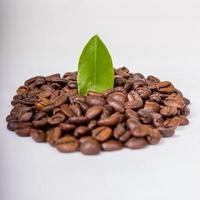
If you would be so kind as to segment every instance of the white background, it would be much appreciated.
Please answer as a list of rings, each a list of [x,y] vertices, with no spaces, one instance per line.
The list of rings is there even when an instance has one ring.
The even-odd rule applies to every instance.
[[[142,200],[148,199],[159,200],[183,199],[200,200],[199,190],[200,184],[200,136],[199,127],[200,119],[199,115],[200,111],[199,73],[200,61],[200,0],[76,0],[1,0],[0,15],[0,131],[0,200],[51,200],[58,199],[81,200],[105,200],[109,199]],[[123,150],[118,152],[104,153],[98,156],[90,157],[84,156],[78,153],[68,154],[61,154],[47,144],[39,144],[34,142],[29,138],[21,138],[6,129],[5,117],[11,109],[10,102],[17,87],[23,83],[25,79],[35,75],[46,75],[57,72],[76,71],[79,56],[84,45],[90,37],[98,33],[109,49],[116,67],[125,65],[133,72],[141,72],[146,75],[153,74],[164,80],[171,80],[192,102],[191,107],[190,126],[179,128],[173,138],[163,139],[158,145],[135,151]]]

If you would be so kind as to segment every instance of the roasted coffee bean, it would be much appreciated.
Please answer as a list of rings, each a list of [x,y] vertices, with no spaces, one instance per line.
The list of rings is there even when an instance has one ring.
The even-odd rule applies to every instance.
[[[115,74],[124,78],[128,78],[129,76],[129,71],[126,67],[122,67],[120,68],[119,68],[115,70]]]
[[[103,97],[105,95],[102,93],[92,91],[88,91],[87,95],[90,96],[94,96]]]
[[[134,118],[130,118],[126,121],[126,125],[129,130],[134,130],[139,124],[140,126],[140,121]]]
[[[102,142],[102,146],[101,144],[103,150],[106,151],[114,151],[122,149],[123,145],[122,147],[122,143],[116,140],[109,140],[107,141],[103,143]]]
[[[120,124],[116,124],[118,125],[114,128],[113,132],[113,136],[117,139],[121,136],[126,132],[126,130],[124,126],[125,125],[118,123]]]
[[[67,84],[68,87],[72,89],[78,88],[77,87],[77,82],[75,81],[70,80]]]
[[[137,112],[131,109],[126,109],[125,112],[126,117],[129,118],[134,118],[139,120],[139,116]]]
[[[65,120],[65,116],[63,114],[59,113],[58,113],[54,115],[53,116],[48,118],[48,123],[51,125],[58,125],[64,121]]]
[[[160,110],[160,105],[158,103],[154,102],[147,102],[144,107],[144,109],[149,111],[150,112],[159,112]]]
[[[132,77],[134,80],[142,79],[146,78],[140,73],[134,73]]]
[[[65,123],[60,123],[59,127],[64,131],[67,131],[65,132],[73,130],[77,127],[73,124]]]
[[[20,86],[17,90],[16,92],[18,95],[26,93],[30,90],[29,89],[27,86]]]
[[[140,87],[136,89],[136,91],[142,99],[146,99],[152,94],[151,90],[146,87]]]
[[[183,109],[185,107],[185,103],[183,97],[181,95],[177,94],[178,95],[174,94],[171,94],[171,95],[166,98],[165,97],[164,103],[166,106],[177,107],[175,108]]]
[[[51,97],[52,93],[52,91],[50,90],[43,90],[45,91],[41,91],[37,96],[39,99],[42,98],[47,98]]]
[[[30,131],[30,135],[33,139],[34,141],[39,142],[45,142],[46,140],[46,134],[43,130],[35,129],[31,129]]]
[[[116,74],[114,82],[114,86],[117,86],[115,87],[120,86],[124,86],[126,83],[126,79],[120,76],[117,76]]]
[[[71,105],[69,106],[73,112],[74,112],[77,117],[82,115],[82,111],[78,105],[72,104],[74,105]],[[71,116],[70,115],[70,117],[71,117]]]
[[[103,107],[103,111],[101,115],[100,119],[104,119],[110,116],[111,116],[112,112],[113,114],[113,109],[110,105],[106,105]]]
[[[37,128],[46,126],[48,124],[47,115],[45,112],[41,112],[37,113],[33,118],[33,121],[32,122],[33,126]]]
[[[18,117],[19,122],[26,122],[30,121],[33,115],[33,112],[24,112],[23,114],[23,112],[19,114]]]
[[[99,154],[101,150],[101,146],[100,146],[99,142],[93,139],[89,139],[85,140],[82,144],[81,142],[80,149],[81,153],[87,155],[94,155]]]
[[[23,128],[17,128],[15,131],[18,136],[25,137],[30,136],[30,132],[31,128],[29,127],[25,127]]]
[[[47,76],[45,77],[46,81],[49,81],[50,82],[58,78],[60,78],[60,74],[58,73],[54,74],[51,74],[53,75]]]
[[[56,148],[61,152],[67,152],[65,153],[73,152],[77,150],[79,146],[79,141],[75,138],[73,136],[67,135],[61,138],[56,141]]]
[[[110,94],[114,92],[114,89],[108,89],[104,91],[103,94],[104,97],[108,97]]]
[[[88,124],[88,126],[87,126],[89,130],[91,130],[97,126],[97,121],[95,120],[91,120]]]
[[[187,106],[185,107],[181,110],[181,114],[185,116],[188,116],[190,114],[190,110]]]
[[[153,119],[152,118],[151,112],[145,109],[140,109],[138,112],[139,116],[141,120],[144,124],[150,124],[151,123]]]
[[[147,144],[146,140],[143,138],[132,137],[125,143],[125,147],[129,148],[130,149],[139,149],[144,148]]]
[[[47,106],[51,104],[50,100],[47,98],[41,98],[37,99],[37,100],[35,104],[37,110],[40,110]]]
[[[50,113],[54,110],[55,106],[54,105],[51,105],[47,106],[41,109],[40,112]]]
[[[115,87],[114,90],[116,92],[120,92],[124,94],[125,95],[127,95],[127,92],[125,88],[121,86],[117,86],[119,87]]]
[[[63,104],[60,106],[61,110],[65,116],[69,117],[73,117],[77,115],[73,112],[73,110],[67,105],[69,104]]]
[[[66,94],[62,94],[59,96],[55,99],[54,98],[53,104],[54,102],[54,106],[56,106],[56,107],[61,105],[65,103],[66,101],[67,103],[68,97]]]
[[[180,120],[179,124],[180,126],[184,126],[189,124],[189,121],[185,116],[181,115],[180,117],[179,115],[179,120]]]
[[[69,117],[68,119],[69,123],[80,125],[80,124],[84,124],[88,122],[88,118],[84,116],[80,116],[76,117]]]
[[[91,139],[93,140],[93,137],[91,136],[83,136],[79,138],[79,142],[82,143],[84,143],[86,140]]]
[[[18,121],[12,121],[8,122],[7,126],[8,130],[13,131],[15,131],[18,127]]]
[[[151,113],[152,118],[152,122],[155,127],[162,127],[163,125],[163,120],[164,122],[162,115],[158,113]]]
[[[90,120],[97,117],[98,116],[102,113],[103,109],[103,107],[101,106],[92,106],[94,107],[90,107],[87,111],[85,115],[89,120]]]
[[[79,101],[77,101],[77,103],[80,107],[80,109],[84,112],[86,112],[89,108],[89,107],[86,103]]]
[[[176,115],[177,115],[178,110],[177,109],[176,107],[166,106],[162,106],[160,110],[160,114],[166,117],[172,117]]]
[[[113,99],[109,99],[107,100],[109,105],[117,112],[123,113],[125,110],[125,109],[122,103],[120,103],[120,102]]]
[[[159,129],[152,129],[152,130],[149,135],[147,135],[146,139],[147,137],[147,141],[150,145],[151,144],[155,145],[156,144],[160,141],[161,137],[161,133],[160,133]]]
[[[131,131],[131,134],[136,137],[144,137],[152,134],[153,129],[149,128],[149,126],[145,125],[140,125],[138,126],[134,129]]]
[[[88,127],[84,126],[81,126],[77,127],[74,131],[74,136],[78,137],[81,136],[82,136],[88,133],[89,130]]]
[[[155,83],[159,83],[160,81],[157,77],[150,75],[149,76],[148,75],[146,79],[147,81],[148,82]]]
[[[127,131],[119,137],[119,141],[124,142],[126,142],[131,136],[131,135],[130,131]]]
[[[113,99],[119,102],[123,103],[127,101],[127,99],[126,95],[121,92],[112,92],[112,93],[108,95],[108,97],[107,101],[109,101],[109,99]]]
[[[104,126],[101,126],[92,130],[92,136],[97,140],[101,142],[105,141],[111,137],[112,133],[112,129],[108,127]]]
[[[60,107],[55,107],[53,110],[52,114],[55,115],[58,113],[62,113],[62,111]]]
[[[174,118],[170,118],[164,121],[163,125],[166,127],[177,127],[180,123],[180,118],[178,117],[172,117]]]
[[[170,137],[174,135],[175,131],[175,128],[177,127],[171,127],[167,128],[163,127],[160,127],[158,128],[163,137]]]
[[[113,115],[112,115],[109,117],[102,119],[101,118],[98,122],[98,125],[103,126],[112,126],[117,124],[123,121],[125,116],[124,115],[117,112],[118,113],[116,113]]]
[[[102,97],[94,95],[89,95],[91,96],[87,96],[86,99],[86,103],[90,105],[90,106],[99,105],[104,106],[106,103],[105,99]]]
[[[141,98],[137,98],[137,99],[129,101],[128,100],[125,104],[125,108],[136,109],[143,107],[143,100]]]

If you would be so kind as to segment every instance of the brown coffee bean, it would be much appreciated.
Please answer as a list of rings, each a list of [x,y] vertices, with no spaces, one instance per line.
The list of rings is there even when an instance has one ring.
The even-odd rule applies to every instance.
[[[155,127],[162,127],[163,125],[163,120],[164,122],[162,115],[158,113],[151,113],[152,118],[152,122]]]
[[[136,91],[142,99],[147,99],[152,93],[150,89],[146,87],[140,87],[136,89]]]
[[[143,138],[139,138],[134,137],[130,138],[125,144],[125,147],[132,149],[139,149],[144,148],[147,144],[146,140]]]
[[[57,125],[61,123],[65,120],[65,116],[63,114],[59,113],[56,114],[51,117],[48,117],[48,123],[51,125]]]
[[[58,73],[54,74],[53,74],[45,77],[46,81],[51,81],[49,82],[56,80],[54,79],[60,78],[60,74]]]
[[[124,133],[119,137],[119,141],[124,142],[126,142],[131,136],[131,134],[129,130]]]
[[[107,100],[108,101],[112,99],[117,100],[115,101],[119,102],[123,103],[127,101],[127,99],[126,95],[121,92],[114,92],[110,94],[109,93]]]
[[[84,124],[88,122],[88,118],[84,116],[80,116],[76,117],[69,117],[68,119],[69,123],[80,125],[80,124]]]
[[[134,129],[131,131],[131,134],[136,137],[144,137],[152,134],[153,130],[153,129],[150,128],[146,125],[140,125],[138,126]]]
[[[86,103],[79,101],[77,101],[77,103],[82,111],[85,112],[89,109],[89,107]]]
[[[45,91],[41,91],[37,96],[39,99],[42,98],[50,98],[52,94],[52,91],[50,90],[43,90]]]
[[[23,128],[17,128],[15,131],[18,136],[25,137],[30,136],[30,132],[31,128],[29,127],[25,127]]]
[[[90,96],[94,96],[103,97],[105,95],[102,93],[92,91],[88,91],[87,95]]]
[[[128,97],[129,102],[128,100],[125,104],[125,108],[137,109],[143,107],[143,101],[142,99],[136,92],[133,91],[129,92]]]
[[[103,143],[102,142],[102,146],[101,144],[103,150],[106,151],[114,151],[122,149],[122,143],[116,140],[109,140]]]
[[[50,100],[47,98],[41,98],[37,99],[37,100],[35,104],[37,110],[40,110],[47,106],[51,104]]]
[[[31,129],[30,131],[30,135],[33,139],[34,141],[39,142],[45,142],[46,140],[46,133],[42,130],[35,129]]]
[[[104,97],[109,97],[107,96],[114,92],[114,89],[108,89],[104,91],[103,94]]]
[[[60,107],[55,107],[53,110],[52,114],[55,115],[58,113],[62,113],[62,111]]]
[[[148,124],[152,123],[152,119],[153,121],[152,117],[151,112],[145,109],[140,109],[138,112],[140,119],[144,124]]]
[[[92,96],[87,96],[86,99],[86,103],[90,105],[90,106],[99,105],[104,106],[106,103],[105,99],[102,97],[94,95],[90,95]]]
[[[50,113],[54,110],[55,106],[53,105],[49,105],[45,107],[40,110],[40,112]]]
[[[101,146],[100,146],[99,142],[93,139],[87,139],[87,140],[82,143],[81,142],[80,149],[81,153],[87,155],[94,155],[99,154],[101,150]]]
[[[7,128],[7,129],[11,131],[15,131],[18,127],[18,121],[10,121],[9,123],[8,121]]]
[[[158,91],[162,93],[171,93],[175,91],[175,89],[173,85],[171,83],[171,85],[167,87],[159,88]]]
[[[82,126],[77,127],[74,131],[74,136],[78,137],[81,136],[82,136],[88,133],[89,131],[88,127]]]
[[[189,124],[189,120],[184,116],[182,115],[180,116],[179,117],[180,121],[179,125],[182,126],[188,125]]]
[[[150,144],[154,145],[158,143],[159,142],[161,138],[161,134],[159,130],[160,129],[152,129],[152,130],[149,135],[147,135],[146,139],[147,137],[147,142]]]
[[[72,117],[76,116],[72,109],[66,104],[62,104],[60,107],[63,114],[68,117]]]
[[[79,142],[82,143],[83,143],[87,140],[92,139],[93,141],[93,137],[89,136],[83,136],[79,138]]]
[[[167,87],[171,85],[171,82],[167,81],[161,81],[163,82],[158,82],[157,84],[157,88],[163,88]]]
[[[105,105],[103,108],[103,111],[101,115],[100,119],[104,119],[110,116],[113,112],[113,108],[109,105]]]
[[[82,115],[82,111],[78,105],[72,104],[74,105],[69,105],[69,106],[73,112],[74,112],[77,117],[81,116]]]
[[[171,94],[171,95],[167,97],[164,101],[164,104],[167,106],[175,107],[181,109],[183,109],[185,107],[185,103],[183,97],[181,95],[177,94],[178,95],[174,94]]]
[[[26,122],[30,121],[33,115],[33,112],[23,112],[19,114],[18,117],[19,122]]]
[[[126,79],[120,76],[116,75],[114,81],[114,85],[115,87],[120,86],[124,86],[126,83]]]
[[[166,106],[162,106],[160,112],[160,114],[166,117],[172,117],[176,115],[178,111],[176,107]]]
[[[122,103],[119,102],[113,99],[108,99],[107,101],[110,106],[117,112],[123,113],[125,110],[125,109]]]
[[[147,102],[144,107],[144,109],[149,111],[150,112],[159,112],[160,110],[160,105],[158,103],[154,102]]]
[[[62,94],[60,95],[55,99],[54,100],[53,102],[55,107],[59,106],[65,103],[66,101],[67,103],[68,97],[66,94]]]
[[[69,153],[70,152],[74,152],[78,149],[79,145],[79,141],[77,139],[72,136],[68,135],[65,136],[61,138],[56,141],[56,148],[61,152]]]
[[[170,118],[164,121],[163,125],[168,128],[169,127],[178,127],[180,123],[180,118],[178,117],[172,117],[174,118]]]
[[[18,95],[26,93],[30,90],[29,89],[27,86],[21,86],[16,90],[18,91],[16,91]]]
[[[73,124],[65,123],[60,123],[59,127],[64,131],[67,131],[65,132],[73,130],[77,127]]]
[[[126,132],[126,130],[124,126],[125,125],[118,123],[120,124],[116,124],[118,125],[114,128],[113,132],[113,136],[117,139]]]
[[[186,106],[181,110],[181,114],[185,116],[188,116],[190,113],[190,109]]]
[[[97,121],[95,120],[91,120],[88,124],[88,126],[87,126],[89,130],[90,130],[94,129],[97,125]]]
[[[175,131],[175,128],[177,127],[171,127],[167,128],[163,127],[160,127],[158,128],[163,137],[170,137],[174,135]]]
[[[117,112],[117,113],[114,114],[109,117],[102,119],[101,118],[98,122],[98,125],[103,126],[112,126],[117,124],[123,121],[125,116],[124,115]]]
[[[32,123],[35,128],[43,127],[47,125],[48,123],[47,117],[46,113],[42,112],[37,113],[34,117],[34,121],[33,119]]]
[[[103,107],[101,106],[92,106],[94,107],[90,107],[87,111],[85,115],[89,120],[90,120],[97,117],[98,116],[102,113],[103,109]]]
[[[92,136],[97,140],[101,142],[105,141],[111,137],[112,135],[112,129],[108,127],[104,126],[101,126],[92,130]]]
[[[134,130],[139,124],[140,126],[140,121],[134,118],[130,118],[126,121],[126,125],[129,130]]]
[[[129,118],[134,118],[139,120],[139,116],[137,112],[131,109],[126,109],[125,112],[126,117]]]
[[[70,80],[67,84],[68,87],[73,89],[77,88],[77,82],[75,81]]]

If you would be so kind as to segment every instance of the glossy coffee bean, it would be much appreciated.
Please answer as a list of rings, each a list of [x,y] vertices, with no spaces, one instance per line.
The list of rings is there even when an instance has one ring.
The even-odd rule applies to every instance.
[[[101,144],[103,150],[106,151],[114,151],[122,149],[123,145],[122,147],[122,143],[116,140],[109,140],[107,141],[103,143],[102,142],[102,146]]]
[[[99,154],[101,150],[101,146],[100,146],[99,142],[95,141],[97,140],[91,139],[87,139],[87,140],[82,143],[81,142],[80,149],[81,153],[87,155],[95,155]]]
[[[53,116],[48,118],[48,123],[51,125],[58,125],[64,121],[65,120],[65,116],[61,113],[58,113],[54,115]]]
[[[102,97],[94,95],[90,95],[92,96],[87,96],[86,99],[86,103],[90,105],[90,106],[99,105],[104,106],[106,103],[105,99]]]
[[[112,129],[108,127],[104,126],[101,126],[92,130],[92,136],[97,140],[101,142],[105,141],[111,137],[112,135]]]
[[[39,142],[45,142],[46,140],[46,134],[43,130],[31,129],[30,131],[30,135],[33,139],[34,141]]]
[[[132,149],[139,149],[144,148],[147,144],[146,140],[143,138],[132,137],[125,143],[125,147]]]
[[[93,106],[89,108],[85,114],[86,117],[90,120],[97,117],[98,116],[102,113],[103,109],[103,107],[101,106]]]

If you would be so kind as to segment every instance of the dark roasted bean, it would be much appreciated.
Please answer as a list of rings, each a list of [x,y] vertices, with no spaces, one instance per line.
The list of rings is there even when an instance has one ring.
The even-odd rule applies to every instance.
[[[102,144],[102,149],[105,151],[114,151],[122,149],[122,143],[116,140],[109,140],[103,143]]]
[[[147,102],[144,107],[144,109],[145,109],[151,112],[159,112],[160,110],[160,105],[158,103],[154,102]]]
[[[172,117],[174,118],[170,118],[164,121],[163,125],[166,127],[177,127],[180,123],[180,118],[178,117]]]
[[[94,155],[99,154],[101,150],[101,146],[100,146],[99,142],[93,139],[89,139],[85,140],[82,144],[81,142],[80,149],[81,153],[85,154],[86,155]]]
[[[148,136],[147,134],[147,141],[149,144],[153,144],[153,145],[158,143],[159,142],[161,138],[161,134],[159,130],[160,129],[152,129],[152,130]]]
[[[89,95],[91,96],[87,96],[86,99],[86,104],[87,102],[90,106],[99,105],[104,106],[106,103],[105,99],[102,97],[94,95]]]
[[[184,116],[182,115],[180,116],[179,117],[180,121],[179,125],[182,126],[188,125],[189,124],[189,120]]]
[[[35,129],[31,129],[30,131],[30,135],[33,139],[34,141],[39,142],[45,142],[46,140],[46,133],[42,130]]]
[[[175,128],[177,127],[171,127],[167,128],[163,127],[160,127],[158,128],[163,137],[170,137],[174,135],[175,131]]]
[[[51,125],[58,125],[64,121],[65,120],[65,116],[63,114],[59,113],[58,113],[54,115],[53,116],[48,118],[48,123]]]
[[[80,124],[84,124],[88,122],[88,118],[84,116],[79,116],[77,117],[69,117],[68,122],[69,120],[69,123],[80,125]]]
[[[132,137],[125,143],[125,147],[132,149],[139,149],[144,148],[147,144],[146,140],[144,138],[140,138]]]
[[[121,92],[114,92],[110,94],[109,93],[107,101],[109,101],[109,99],[113,99],[119,102],[123,103],[127,101],[127,99],[126,95]]]
[[[31,128],[30,127],[26,127],[24,128],[17,128],[15,131],[18,136],[25,137],[30,136],[30,132]]]
[[[134,130],[139,124],[140,126],[140,121],[134,118],[130,118],[126,121],[126,125],[129,130]]]
[[[64,115],[68,117],[72,117],[76,116],[76,115],[70,107],[66,104],[62,104],[60,107],[62,112],[64,113],[62,114],[66,114]]]
[[[66,123],[62,123],[58,126],[64,131],[69,131],[74,129],[77,127],[73,124]]]
[[[79,137],[79,136],[83,136],[83,135],[87,134],[88,130],[89,131],[88,127],[82,126],[77,127],[74,131],[74,136]]]
[[[112,133],[112,129],[108,127],[104,126],[101,126],[92,130],[92,136],[97,140],[101,142],[105,141],[111,137]]]
[[[123,113],[125,110],[125,109],[122,103],[120,103],[120,102],[113,99],[108,99],[110,100],[107,100],[109,105],[117,112]]]
[[[92,106],[94,107],[90,107],[87,111],[85,115],[85,116],[90,120],[98,116],[102,113],[103,109],[103,107],[101,106]]]
[[[89,130],[90,130],[94,129],[97,125],[97,121],[95,120],[91,120],[88,124],[88,126],[87,126]]]
[[[176,115],[177,115],[178,110],[177,109],[176,107],[166,106],[162,106],[160,110],[160,114],[166,117],[172,117]]]

